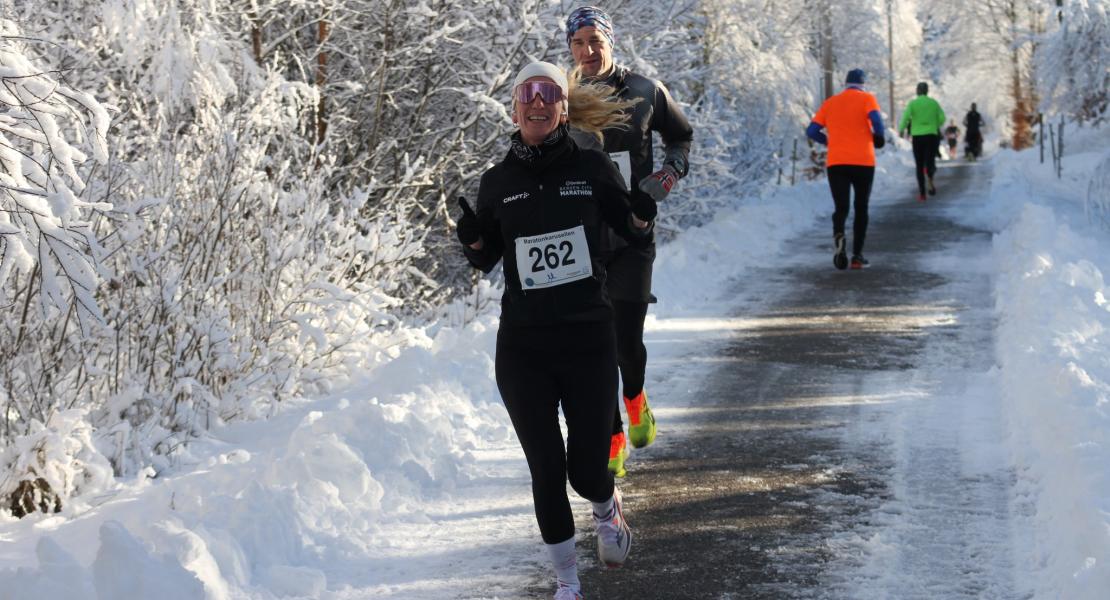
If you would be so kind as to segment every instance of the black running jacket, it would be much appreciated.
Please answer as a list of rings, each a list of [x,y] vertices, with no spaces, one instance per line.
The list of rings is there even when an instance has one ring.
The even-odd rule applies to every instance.
[[[464,253],[473,266],[488,274],[501,259],[505,278],[501,320],[503,326],[553,325],[561,323],[612,320],[612,308],[605,289],[606,272],[602,258],[602,237],[610,228],[634,245],[643,246],[653,242],[653,226],[641,230],[632,225],[628,194],[621,175],[605,154],[597,150],[583,150],[567,135],[533,162],[525,162],[510,150],[505,158],[482,175],[479,189],[476,212],[484,245],[480,251],[464,246]],[[593,276],[553,287],[527,290],[521,281],[515,247],[517,239],[568,230],[582,225],[588,247]],[[524,265],[525,270],[544,266],[541,259]]]
[[[604,150],[608,153],[628,152],[632,170],[629,176],[631,194],[635,197],[642,193],[638,186],[640,181],[655,171],[653,156],[653,131],[658,132],[662,139],[665,154],[663,164],[671,165],[682,178],[688,173],[688,157],[693,137],[693,130],[680,107],[661,82],[635,73],[620,65],[615,65],[608,77],[596,81],[615,88],[620,99],[640,99],[630,110],[629,129],[611,129],[604,132]],[[630,247],[617,237],[610,234],[605,241],[609,270],[608,291],[611,299],[635,302],[656,302],[651,292],[652,268],[655,256],[655,245]],[[596,148],[600,146],[593,135],[572,129],[573,137],[582,148]]]

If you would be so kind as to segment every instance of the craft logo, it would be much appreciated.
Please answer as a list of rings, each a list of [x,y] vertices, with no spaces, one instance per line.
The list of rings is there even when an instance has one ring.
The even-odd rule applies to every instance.
[[[530,194],[526,192],[510,196],[503,199],[503,205],[517,200],[529,198]]]
[[[588,181],[571,181],[567,180],[560,188],[560,196],[593,196],[592,188]]]

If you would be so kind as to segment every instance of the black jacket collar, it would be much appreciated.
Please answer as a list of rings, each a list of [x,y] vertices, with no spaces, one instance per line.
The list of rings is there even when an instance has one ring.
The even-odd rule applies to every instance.
[[[575,146],[569,134],[569,128],[565,124],[560,126],[545,142],[538,146],[530,146],[524,145],[521,139],[519,130],[511,135],[512,145],[506,158],[508,162],[521,165],[528,169],[538,172],[545,170],[548,166],[572,152]]]

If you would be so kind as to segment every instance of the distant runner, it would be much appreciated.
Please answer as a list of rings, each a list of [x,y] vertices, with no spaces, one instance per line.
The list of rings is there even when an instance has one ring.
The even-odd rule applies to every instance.
[[[934,179],[936,168],[935,157],[939,141],[939,133],[947,117],[938,102],[928,96],[928,84],[920,81],[917,85],[917,97],[909,102],[904,111],[898,130],[903,133],[909,127],[912,138],[916,177],[918,184],[918,201],[925,201],[926,185],[927,180],[929,195],[936,195]]]
[[[827,99],[821,106],[806,130],[807,136],[817,142],[828,146],[826,165],[829,186],[836,207],[832,217],[834,237],[834,267],[843,270],[849,266],[845,245],[845,225],[851,204],[851,192],[855,190],[852,255],[850,265],[852,269],[862,269],[870,264],[862,254],[868,223],[868,204],[875,171],[875,149],[885,146],[884,127],[878,102],[872,94],[864,90],[866,73],[861,69],[853,69],[847,73],[845,90]]]
[[[958,144],[958,140],[960,129],[956,125],[954,120],[949,120],[949,126],[944,131],[944,136],[949,149],[949,159],[956,159],[956,151]]]
[[[985,123],[977,109],[976,103],[972,103],[969,111],[965,117],[963,123],[966,129],[965,138],[966,153],[967,157],[973,160],[981,156],[982,150],[982,134],[981,130]]]

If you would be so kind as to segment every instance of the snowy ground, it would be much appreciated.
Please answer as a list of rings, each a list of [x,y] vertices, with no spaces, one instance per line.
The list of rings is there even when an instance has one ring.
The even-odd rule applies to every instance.
[[[534,520],[527,471],[492,381],[496,308],[488,307],[464,324],[409,331],[397,358],[324,398],[304,399],[268,421],[233,425],[196,444],[175,469],[118,484],[110,494],[80,499],[56,516],[0,517],[0,600],[317,598],[341,600],[378,599],[515,598],[544,558]],[[980,208],[955,215],[970,226],[996,232],[991,256],[941,255],[942,267],[989,273],[994,289],[995,348],[983,348],[982,363],[961,365],[943,402],[905,404],[905,410],[875,407],[881,418],[860,422],[851,435],[891,438],[896,449],[894,496],[877,510],[873,528],[832,540],[841,589],[858,589],[863,597],[881,597],[902,583],[906,569],[935,569],[931,579],[964,581],[989,597],[1104,598],[1110,584],[1110,352],[1106,337],[1110,314],[1103,272],[1110,272],[1110,235],[1084,212],[1091,176],[1110,148],[1095,132],[1074,136],[1061,181],[1032,153],[999,152],[982,170],[994,172]],[[725,339],[730,309],[760,297],[760,282],[744,279],[751,267],[790,250],[783,242],[806,232],[827,237],[828,193],[823,181],[771,190],[660,250],[655,286],[661,299],[648,323],[649,377],[660,394],[659,417],[682,413],[687,395],[711,366],[682,361],[687,345]],[[930,538],[942,549],[947,516],[931,508],[930,493],[949,502],[956,493],[983,518],[956,525],[987,533],[991,543],[971,549],[976,565],[958,571],[949,558],[930,554]],[[876,197],[895,186],[912,190],[905,150],[882,157]],[[914,461],[922,444],[950,449],[961,457],[954,465]],[[747,289],[750,298],[724,297],[726,289]],[[1001,536],[997,510],[1010,515]]]

